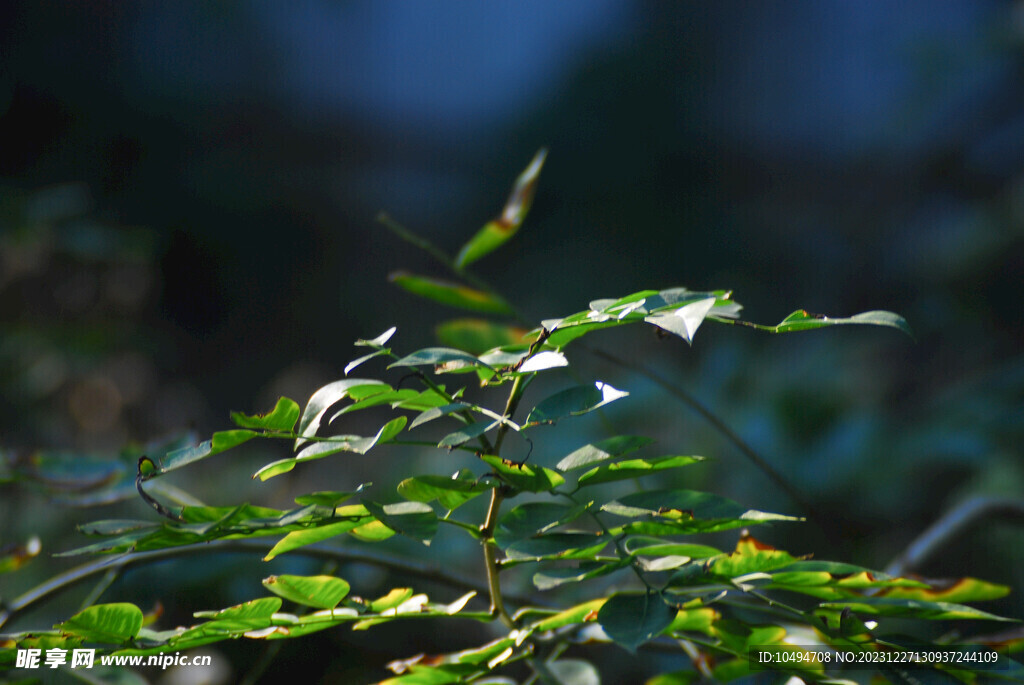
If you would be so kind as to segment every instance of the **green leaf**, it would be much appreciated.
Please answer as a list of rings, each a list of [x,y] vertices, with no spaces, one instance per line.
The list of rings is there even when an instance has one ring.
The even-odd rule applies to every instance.
[[[712,297],[687,304],[671,312],[654,314],[646,317],[645,321],[680,337],[691,345],[693,336],[700,325],[717,302],[716,297]]]
[[[256,437],[259,434],[251,430],[237,429],[235,430],[223,431],[215,432],[212,437],[211,446],[211,455],[222,452],[242,444]]]
[[[333,436],[310,444],[304,448],[294,457],[278,460],[264,466],[252,476],[264,481],[275,476],[291,471],[298,463],[320,459],[342,452],[364,454],[377,444],[385,443],[393,439],[404,427],[408,417],[400,416],[386,423],[375,436],[365,437],[354,435]]]
[[[892,312],[878,310],[865,312],[846,318],[835,318],[822,315],[809,313],[805,310],[798,310],[787,316],[784,320],[774,327],[769,327],[776,333],[790,332],[814,329],[836,325],[858,324],[884,326],[898,329],[911,336],[913,335],[909,325],[904,318]]]
[[[452,449],[480,436],[499,425],[500,421],[488,420],[475,422],[468,425],[443,437],[438,444],[438,448]]]
[[[135,638],[142,626],[143,620],[143,613],[136,605],[127,603],[112,603],[92,606],[76,614],[66,621],[55,626],[60,631],[79,636],[90,642],[115,643],[123,643]]]
[[[397,489],[400,495],[408,500],[427,503],[436,499],[445,509],[452,511],[471,499],[482,493],[493,489],[494,485],[486,482],[480,482],[470,475],[466,477],[460,473],[453,478],[435,475],[425,475],[406,479],[399,484]]]
[[[691,559],[706,559],[723,554],[720,550],[710,546],[688,543],[666,543],[657,538],[647,538],[638,536],[626,539],[625,548],[632,557],[661,557],[672,556],[677,557],[681,556]]]
[[[366,346],[376,348],[382,348],[391,338],[395,333],[397,329],[396,327],[392,327],[387,330],[375,338],[370,340],[358,339],[355,344],[357,346]]]
[[[289,432],[293,429],[300,414],[300,407],[295,401],[285,397],[280,397],[272,411],[266,414],[250,416],[240,412],[231,412],[231,418],[235,424],[242,428],[260,429]]]
[[[731,500],[704,492],[677,489],[673,490],[656,490],[635,493],[603,505],[602,510],[620,516],[634,518],[647,518],[611,531],[647,535],[673,535],[715,531],[746,526],[769,521],[799,520],[793,517],[745,509]]]
[[[531,373],[556,368],[568,366],[568,361],[562,353],[555,351],[541,351],[526,359],[517,370],[520,373]]]
[[[517,489],[532,492],[548,492],[564,483],[564,478],[555,471],[542,467],[536,467],[507,460],[495,455],[482,455],[480,458],[491,466],[500,478]]]
[[[362,486],[355,491],[340,492],[338,491],[319,491],[296,497],[294,501],[298,504],[303,506],[312,505],[324,506],[333,508],[342,502],[350,498],[362,490]]]
[[[527,419],[527,424],[553,423],[563,418],[587,413],[628,395],[628,392],[618,390],[606,383],[598,381],[592,386],[578,386],[564,390],[547,398],[533,408]]]
[[[665,456],[654,458],[625,460],[597,467],[581,475],[578,480],[580,486],[593,485],[627,479],[635,478],[662,471],[681,467],[703,461],[705,457],[695,456]]]
[[[576,450],[564,458],[557,464],[556,468],[563,472],[581,468],[590,464],[629,453],[654,442],[651,438],[640,436],[616,436],[592,444],[588,444]]]
[[[568,626],[595,620],[598,611],[607,600],[603,598],[599,598],[575,606],[547,617],[541,620],[532,626],[534,632],[545,632]]]
[[[615,594],[600,609],[597,619],[608,636],[632,653],[642,644],[654,638],[667,628],[674,620],[677,612],[663,601],[660,595],[653,593],[647,593],[642,595],[626,594]]]
[[[463,351],[450,348],[433,347],[419,350],[391,364],[388,368],[433,365],[438,373],[442,372],[475,367],[482,367],[494,371],[491,367],[474,356]]]
[[[456,267],[462,269],[501,246],[517,232],[531,206],[538,178],[547,154],[546,149],[540,149],[528,166],[519,176],[500,216],[489,222],[463,246],[456,257]]]
[[[348,595],[350,588],[349,584],[343,579],[331,576],[322,575],[318,576],[272,575],[262,581],[263,585],[273,593],[285,599],[305,606],[309,606],[321,609],[334,609],[342,599]]]
[[[549,502],[528,502],[514,507],[500,518],[495,530],[495,541],[502,550],[515,542],[541,534],[577,519],[587,511],[589,505],[570,506]]]
[[[330,538],[353,530],[374,520],[372,516],[364,508],[359,507],[365,511],[365,515],[355,517],[351,520],[323,524],[313,528],[309,528],[290,532],[275,545],[263,559],[269,561],[283,553],[308,545],[317,543]]]
[[[548,669],[557,678],[559,685],[600,685],[601,681],[597,670],[591,663],[577,659],[561,659],[547,664]]]
[[[449,306],[478,312],[496,314],[510,314],[512,310],[508,303],[495,295],[457,283],[412,274],[402,271],[397,271],[389,274],[389,281],[411,293]]]
[[[438,407],[432,407],[423,412],[415,418],[410,426],[410,430],[438,418],[457,412],[465,411],[472,408],[471,404],[461,402],[458,402]]]
[[[575,583],[612,573],[628,565],[628,560],[619,560],[611,563],[597,562],[580,562],[578,566],[573,568],[552,568],[534,574],[532,580],[538,589],[544,591],[569,583]]]
[[[429,545],[438,528],[438,519],[432,508],[427,504],[415,501],[410,501],[384,505],[364,500],[363,504],[372,515],[390,529]]]
[[[728,578],[732,578],[754,573],[763,573],[791,566],[797,560],[788,553],[777,549],[761,542],[749,535],[744,535],[739,540],[735,551],[719,558],[710,566],[709,571],[715,575]]]
[[[821,609],[843,610],[847,609],[860,614],[903,617],[927,620],[944,620],[977,619],[1000,621],[1014,621],[964,605],[945,602],[936,602],[919,600],[881,597],[865,597],[851,601],[825,602],[819,605]]]
[[[343,372],[346,377],[353,370],[367,361],[378,356],[386,355],[386,350],[379,349],[357,358],[349,362],[345,367]]]
[[[536,561],[548,559],[585,559],[594,557],[609,544],[609,538],[587,533],[551,533],[541,536],[520,540],[507,547],[506,552],[508,559],[516,561]]]
[[[435,327],[435,334],[442,345],[459,349],[478,355],[494,348],[523,343],[528,331],[523,328],[496,323],[482,319],[465,318],[444,322]]]
[[[300,437],[296,440],[295,449],[297,450],[308,442],[307,438],[315,436],[322,418],[328,409],[336,403],[347,397],[352,389],[363,386],[381,386],[386,389],[390,390],[390,386],[380,381],[369,379],[346,379],[333,382],[318,389],[310,398],[299,422],[298,432]]]

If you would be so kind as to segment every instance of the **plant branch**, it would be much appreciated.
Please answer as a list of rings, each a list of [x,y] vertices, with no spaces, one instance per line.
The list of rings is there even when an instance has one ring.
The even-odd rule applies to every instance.
[[[963,533],[973,524],[983,519],[991,517],[1011,520],[1020,523],[1024,523],[1024,500],[1008,498],[977,496],[969,499],[949,511],[922,533],[899,555],[886,567],[885,572],[893,576],[900,576],[908,571],[919,568],[922,563],[947,543]]]
[[[104,558],[72,568],[55,576],[6,603],[0,610],[0,627],[38,602],[87,580],[95,575],[108,573],[113,570],[119,571],[129,566],[144,565],[197,553],[251,553],[266,554],[276,541],[250,540],[222,540],[145,552],[132,553]],[[490,588],[473,579],[441,569],[434,565],[362,550],[356,551],[327,546],[311,545],[290,551],[289,554],[371,565],[461,589],[487,593]],[[537,604],[535,599],[519,595],[509,595],[504,598],[518,605]]]

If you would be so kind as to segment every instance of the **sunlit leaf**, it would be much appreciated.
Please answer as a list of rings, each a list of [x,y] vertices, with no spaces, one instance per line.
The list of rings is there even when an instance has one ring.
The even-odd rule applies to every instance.
[[[348,374],[356,368],[372,358],[386,354],[386,350],[375,350],[375,351],[357,358],[349,362],[345,367],[343,371],[344,375],[348,376]]]
[[[76,614],[66,621],[55,626],[58,630],[81,637],[88,641],[108,643],[122,643],[135,638],[142,626],[143,620],[143,611],[133,604],[125,603],[111,603],[91,606]]]
[[[429,545],[431,540],[437,532],[438,524],[437,516],[429,505],[421,502],[410,501],[381,505],[364,499],[363,504],[372,515],[390,529]]]
[[[716,303],[716,298],[712,297],[707,299],[697,301],[683,306],[671,312],[656,314],[646,317],[645,321],[677,335],[687,342],[692,344],[693,336],[700,325]]]
[[[517,370],[521,373],[535,372],[555,368],[568,366],[568,361],[562,353],[555,351],[541,351],[526,360]]]
[[[328,409],[336,403],[347,397],[351,389],[362,386],[383,386],[386,390],[391,388],[379,380],[368,379],[346,379],[333,382],[317,390],[310,398],[300,420],[298,429],[299,437],[294,445],[296,450],[308,442],[307,438],[315,436],[322,418]]]
[[[338,535],[349,532],[362,525],[369,523],[373,519],[367,510],[364,516],[355,516],[352,520],[341,521],[320,525],[316,527],[290,532],[275,545],[263,559],[268,562],[279,555],[306,545],[314,544]]]
[[[423,502],[438,500],[442,507],[450,511],[455,509],[471,499],[494,488],[494,484],[479,481],[471,476],[467,477],[451,478],[434,475],[426,475],[406,479],[398,485],[398,491],[401,496],[412,501]]]
[[[410,274],[402,270],[389,275],[390,281],[405,290],[414,294],[452,307],[492,314],[511,314],[511,308],[506,302],[495,295],[460,284],[432,278]]]
[[[493,455],[482,455],[481,459],[490,465],[501,479],[518,489],[533,492],[548,492],[564,483],[564,478],[555,471],[542,467],[519,463]]]
[[[580,476],[578,482],[580,486],[598,484],[639,477],[658,472],[690,465],[704,460],[704,457],[694,456],[664,456],[654,458],[625,460],[596,467]]]
[[[710,567],[710,572],[716,575],[731,578],[758,572],[766,572],[792,565],[797,560],[788,553],[774,548],[761,542],[749,535],[741,537],[734,552],[718,558]]]
[[[607,635],[630,652],[634,652],[638,646],[657,636],[671,624],[676,616],[676,610],[668,606],[658,594],[649,592],[641,595],[627,594],[616,594],[603,605],[598,613],[598,620]]]
[[[368,340],[361,339],[356,341],[355,346],[367,346],[377,348],[383,347],[391,338],[395,333],[397,329],[396,327],[391,327],[375,338]]]
[[[591,663],[577,659],[560,659],[548,664],[548,668],[558,680],[559,685],[600,685],[601,681],[597,670]]]
[[[456,257],[456,265],[461,269],[498,248],[513,236],[518,230],[531,206],[538,178],[547,154],[546,149],[540,149],[531,162],[517,179],[510,195],[500,216],[489,222],[463,246]]]
[[[628,392],[617,390],[609,384],[598,381],[592,386],[578,386],[564,390],[543,400],[531,411],[527,419],[527,424],[553,423],[565,417],[580,415],[587,413],[628,395]]]
[[[250,416],[240,412],[232,412],[231,417],[235,424],[242,428],[261,429],[279,431],[292,431],[300,414],[300,407],[295,401],[285,397],[280,397],[272,411],[266,414]]]
[[[263,585],[273,593],[287,600],[307,606],[323,609],[333,609],[349,592],[350,586],[345,580],[331,576],[318,576],[272,575],[262,581]]]
[[[556,466],[561,471],[568,471],[576,469],[617,456],[621,456],[654,442],[651,438],[639,436],[617,436],[591,444],[585,445],[565,457]]]

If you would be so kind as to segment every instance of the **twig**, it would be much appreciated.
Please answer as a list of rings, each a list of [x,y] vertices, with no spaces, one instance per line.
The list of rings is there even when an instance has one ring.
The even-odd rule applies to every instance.
[[[1024,500],[1008,498],[976,496],[965,501],[945,514],[920,535],[899,555],[886,567],[885,572],[893,576],[900,576],[913,569],[919,568],[922,563],[934,553],[953,539],[963,533],[976,522],[989,517],[1001,518],[1024,523]]]

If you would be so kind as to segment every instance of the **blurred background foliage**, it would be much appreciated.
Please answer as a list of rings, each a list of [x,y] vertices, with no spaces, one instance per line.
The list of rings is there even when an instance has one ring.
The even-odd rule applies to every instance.
[[[229,410],[265,411],[282,393],[302,401],[318,386],[340,377],[354,341],[398,324],[400,350],[431,344],[437,322],[458,314],[423,304],[386,283],[394,268],[445,276],[434,263],[373,221],[381,209],[451,253],[500,209],[512,180],[541,145],[550,149],[531,215],[512,242],[476,267],[533,321],[580,311],[588,301],[653,287],[732,288],[750,320],[773,324],[797,307],[838,316],[880,307],[902,313],[915,329],[915,342],[881,329],[842,329],[780,337],[712,326],[702,328],[692,348],[629,328],[592,343],[653,368],[700,399],[769,460],[843,536],[824,536],[814,525],[773,528],[769,543],[881,568],[932,521],[968,496],[1024,494],[1024,365],[1020,308],[1024,263],[1024,2],[1001,0],[915,0],[908,2],[658,3],[617,0],[470,4],[306,0],[295,3],[6,2],[0,10],[0,425],[3,452],[0,544],[42,535],[45,553],[18,577],[5,578],[7,597],[68,565],[46,554],[82,544],[74,523],[144,510],[120,467],[168,442],[226,427]],[[583,377],[595,375],[633,393],[606,415],[620,432],[653,432],[663,449],[716,457],[686,484],[720,492],[758,509],[800,512],[705,421],[652,383],[578,351],[572,359]],[[328,481],[339,491],[370,480],[386,488],[415,467],[395,468],[391,455],[339,457],[260,487],[248,477],[268,457],[256,445],[248,456],[198,466],[177,485],[212,505],[248,500],[275,507]],[[234,558],[196,568],[177,562],[126,575],[105,597],[163,599],[170,624],[218,598],[247,599],[267,572]],[[974,575],[1024,588],[1024,530],[992,521],[950,545],[918,571],[931,576]],[[302,643],[285,646],[281,663],[322,669],[331,678],[366,680],[391,653],[386,639],[328,636],[335,659],[313,667]],[[595,418],[542,446],[537,459],[557,458],[607,429]],[[394,654],[433,649],[440,636],[394,633]],[[444,474],[466,464],[423,452],[417,469]],[[65,597],[48,605],[38,622],[63,619],[76,604]],[[382,574],[354,567],[349,580],[384,587]],[[1024,615],[1019,591],[991,611]],[[437,561],[450,554],[443,541],[416,553]],[[75,507],[121,499],[98,515]],[[256,659],[257,647],[240,645],[238,660]]]

